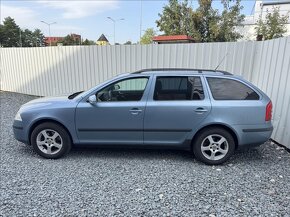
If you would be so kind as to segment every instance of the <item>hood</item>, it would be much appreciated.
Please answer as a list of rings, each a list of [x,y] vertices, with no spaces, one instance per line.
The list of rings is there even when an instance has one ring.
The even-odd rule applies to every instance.
[[[61,96],[57,97],[44,97],[33,100],[30,101],[23,105],[29,105],[43,103],[49,103],[62,102],[67,101],[69,100],[67,96]]]
[[[53,107],[63,103],[64,102],[72,101],[65,96],[61,96],[63,97],[45,97],[36,99],[28,102],[20,107],[20,111],[24,111],[28,109],[38,109],[44,107],[53,106]]]

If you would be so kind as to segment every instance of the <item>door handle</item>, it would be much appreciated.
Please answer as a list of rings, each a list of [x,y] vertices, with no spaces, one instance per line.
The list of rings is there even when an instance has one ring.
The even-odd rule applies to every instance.
[[[197,113],[203,113],[209,111],[207,109],[200,107],[198,108],[196,108],[195,111]]]
[[[142,112],[142,110],[137,108],[131,108],[133,109],[129,110],[131,113],[131,114],[135,115],[141,112]]]

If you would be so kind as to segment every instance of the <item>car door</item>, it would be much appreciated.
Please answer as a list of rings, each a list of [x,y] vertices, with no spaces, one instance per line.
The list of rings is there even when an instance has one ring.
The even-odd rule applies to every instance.
[[[144,144],[148,145],[153,144],[179,146],[185,143],[189,135],[198,128],[199,124],[204,120],[211,110],[211,104],[207,93],[204,87],[204,81],[202,76],[154,76],[154,80],[147,103],[144,121]]]
[[[94,93],[96,97],[96,103],[90,103],[85,99],[79,103],[76,109],[76,129],[80,143],[89,144],[124,144],[128,145],[133,144],[143,144],[143,130],[144,112],[148,90],[149,76],[144,76],[140,77],[133,77],[122,79],[110,84]]]

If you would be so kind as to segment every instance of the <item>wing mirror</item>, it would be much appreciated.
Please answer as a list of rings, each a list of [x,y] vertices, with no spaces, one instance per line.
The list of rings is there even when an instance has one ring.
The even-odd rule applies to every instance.
[[[119,90],[120,89],[120,85],[116,84],[114,86],[114,90]]]
[[[88,98],[88,102],[91,104],[95,104],[97,101],[96,95],[92,95]]]

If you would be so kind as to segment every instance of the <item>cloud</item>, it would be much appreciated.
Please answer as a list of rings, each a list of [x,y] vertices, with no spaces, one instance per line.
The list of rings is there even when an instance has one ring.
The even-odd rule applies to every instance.
[[[35,22],[36,18],[38,15],[38,13],[29,8],[25,7],[19,7],[4,5],[2,3],[1,8],[1,22],[2,22],[4,18],[9,16],[13,18],[18,25],[22,28],[24,27],[26,28],[31,27],[31,24]]]
[[[81,18],[89,16],[106,11],[111,10],[118,8],[118,3],[120,3],[116,0],[112,0],[108,1],[107,0],[99,1],[88,1],[84,0],[80,1],[51,1],[47,0],[45,1],[37,1],[44,6],[49,7],[55,9],[61,10],[62,15],[61,13],[62,18],[69,19],[74,19]]]
[[[37,11],[27,7],[20,6],[20,7],[5,5],[1,4],[1,23],[4,19],[4,18],[9,16],[13,18],[15,20],[16,24],[20,26],[21,30],[27,28],[31,30],[38,28],[47,36],[48,34],[48,29],[46,25],[40,22],[42,20],[42,16]],[[84,30],[83,28],[73,25],[69,25],[63,24],[58,22],[56,25],[51,26],[51,35],[62,36],[64,36],[71,33],[78,33]]]

